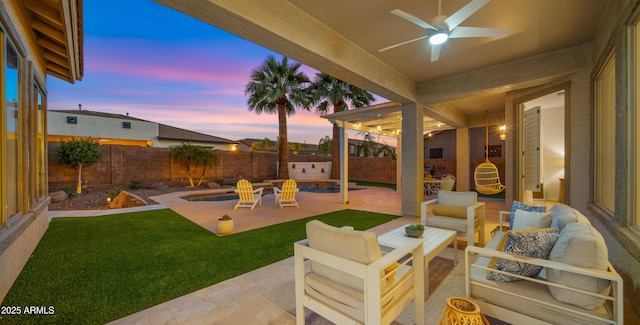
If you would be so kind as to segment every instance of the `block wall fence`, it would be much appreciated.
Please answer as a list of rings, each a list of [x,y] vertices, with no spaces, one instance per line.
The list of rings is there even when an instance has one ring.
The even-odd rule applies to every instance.
[[[188,185],[187,171],[183,163],[171,161],[169,148],[141,147],[114,145],[100,145],[104,155],[100,162],[88,167],[84,167],[82,173],[83,187],[90,189],[105,189],[117,186],[126,188],[132,181],[140,181],[145,185],[156,183],[164,183],[174,185]],[[243,178],[253,181],[276,179],[278,157],[276,153],[219,151],[220,166],[207,169],[204,180],[222,180],[226,183],[231,183]],[[396,184],[396,161],[388,157],[379,158],[363,157],[349,157],[349,180]],[[75,188],[78,170],[59,165],[56,161],[55,157],[59,143],[48,143],[48,162],[49,192],[67,188]],[[449,174],[455,175],[456,158],[447,159],[425,159],[425,167],[435,167],[436,175]],[[330,161],[329,157],[305,154],[289,154],[289,162],[315,162]],[[492,158],[491,161],[499,167],[501,179],[504,179],[504,158]],[[201,167],[196,167],[191,169],[194,181],[199,180],[202,171]],[[483,162],[485,158],[471,158],[472,168]],[[470,180],[473,188],[473,179]]]

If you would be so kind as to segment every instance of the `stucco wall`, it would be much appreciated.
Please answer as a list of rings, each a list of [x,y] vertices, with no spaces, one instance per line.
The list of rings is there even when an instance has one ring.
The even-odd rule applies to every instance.
[[[47,114],[47,120],[48,134],[70,136],[84,136],[90,133],[94,139],[103,138],[129,139],[132,140],[154,140],[154,145],[157,145],[158,124],[150,122],[126,119],[110,118],[79,114],[74,114],[71,112],[59,112],[49,111]],[[67,123],[67,116],[77,118],[77,124],[71,124]],[[123,121],[131,124],[131,129],[123,128]]]

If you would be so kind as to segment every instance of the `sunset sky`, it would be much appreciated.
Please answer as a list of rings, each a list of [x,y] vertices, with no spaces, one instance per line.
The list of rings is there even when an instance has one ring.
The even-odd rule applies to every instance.
[[[48,108],[52,110],[78,109],[78,103],[86,110],[123,114],[234,140],[245,138],[277,138],[277,115],[259,114],[248,111],[244,91],[252,70],[258,68],[268,55],[281,56],[271,51],[149,0],[84,1],[84,76],[82,81],[71,84],[48,76]],[[287,119],[289,141],[317,144],[320,138],[331,134],[331,124],[313,112],[299,112]],[[317,71],[303,65],[303,70],[311,80]]]

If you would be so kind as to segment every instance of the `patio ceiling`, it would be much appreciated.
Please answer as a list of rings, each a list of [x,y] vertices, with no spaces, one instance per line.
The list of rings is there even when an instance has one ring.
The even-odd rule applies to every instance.
[[[389,1],[354,0],[350,1],[330,0],[317,1],[297,0],[254,1],[250,0],[154,0],[179,11],[294,59],[302,63],[374,93],[399,105],[394,109],[373,108],[388,113],[360,119],[351,116],[347,122],[371,128],[379,126],[391,134],[396,127],[401,104],[415,103],[424,107],[425,128],[432,118],[453,128],[480,126],[484,124],[484,113],[489,112],[491,121],[504,120],[505,94],[509,91],[542,85],[561,77],[560,73],[569,73],[583,69],[582,55],[593,48],[583,46],[593,40],[604,12],[608,9],[606,0],[491,0],[459,25],[509,29],[509,34],[503,37],[488,37],[451,39],[443,47],[438,61],[431,62],[431,49],[425,41],[419,41],[382,52],[378,51],[387,46],[426,35],[426,30],[390,13],[392,9],[400,9],[428,22],[438,14],[438,0],[413,1],[409,0]],[[444,0],[442,4],[442,14],[451,15],[472,0]],[[563,72],[548,68],[547,62],[558,57],[568,57]],[[531,74],[509,74],[513,70],[522,69],[522,65],[535,67]],[[595,40],[597,47],[607,40]],[[362,115],[371,114],[363,110]]]
[[[385,103],[369,107],[341,112],[322,116],[333,123],[337,123],[344,126],[349,129],[392,137],[399,138],[402,130],[402,114],[400,105],[393,103]],[[431,117],[423,115],[423,123],[425,132],[429,132],[441,130],[451,129],[452,127]]]

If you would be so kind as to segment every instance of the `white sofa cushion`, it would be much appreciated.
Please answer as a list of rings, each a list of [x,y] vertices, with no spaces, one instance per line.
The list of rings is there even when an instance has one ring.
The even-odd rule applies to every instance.
[[[358,262],[367,265],[378,260],[382,257],[376,234],[372,232],[361,231],[337,228],[326,224],[317,220],[312,220],[306,224],[306,232],[310,247],[324,252],[333,255]],[[361,291],[365,290],[363,280],[341,271],[313,261],[310,268],[317,274],[337,283]],[[381,287],[385,287],[385,283],[381,283]]]
[[[578,267],[602,270],[608,270],[608,250],[602,235],[595,230],[589,223],[574,222],[566,224],[550,254],[549,260],[555,261]],[[588,291],[607,295],[610,285],[609,281],[594,278],[553,269],[548,269],[547,273],[548,281]],[[570,290],[553,287],[548,287],[555,300],[572,304],[591,310],[600,306],[605,300]]]
[[[537,229],[542,228],[546,228],[550,227],[552,220],[552,212],[533,212],[517,209],[514,216],[513,214],[511,217],[512,224],[510,229],[515,230]]]

